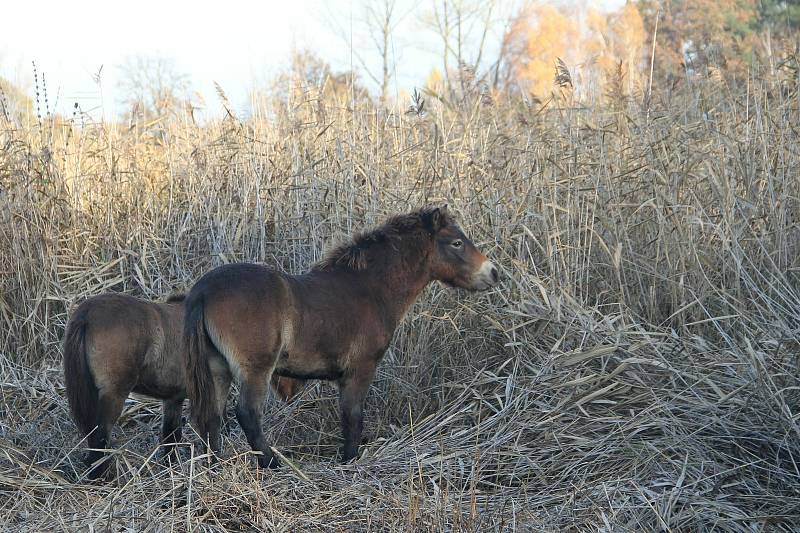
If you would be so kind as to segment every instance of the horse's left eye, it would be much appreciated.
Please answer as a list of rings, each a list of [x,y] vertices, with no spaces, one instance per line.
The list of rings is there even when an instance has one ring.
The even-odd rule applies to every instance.
[[[450,244],[455,248],[459,248],[463,246],[463,244],[462,240],[455,240]]]

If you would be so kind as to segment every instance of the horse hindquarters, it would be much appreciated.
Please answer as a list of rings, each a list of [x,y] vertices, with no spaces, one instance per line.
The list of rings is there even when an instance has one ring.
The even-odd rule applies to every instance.
[[[89,307],[87,305],[78,308],[68,324],[64,342],[64,366],[65,384],[69,406],[75,420],[90,449],[84,461],[88,468],[87,475],[90,479],[96,479],[105,475],[109,465],[105,452],[113,425],[120,415],[125,398],[130,391],[118,391],[110,390],[106,383],[112,381],[106,379],[102,368],[95,368],[91,360],[96,359],[96,353],[91,358],[88,346],[94,345],[87,331],[89,324]]]
[[[209,337],[206,329],[205,306],[205,299],[202,294],[197,294],[193,291],[186,300],[186,308],[184,330],[184,343],[186,354],[187,391],[191,404],[192,417],[198,432],[213,454],[218,454],[221,450],[221,437],[220,432],[225,403],[231,380],[231,375],[227,362]]]
[[[190,398],[198,427],[203,437],[209,436],[217,446],[221,411],[212,405],[215,395],[211,362],[220,361],[219,365],[237,376],[240,383],[240,394],[237,409],[237,418],[254,450],[261,453],[258,463],[264,466],[276,466],[277,462],[265,440],[261,424],[263,404],[278,357],[288,344],[291,336],[291,322],[286,313],[291,304],[290,288],[283,277],[261,266],[245,264],[231,264],[216,268],[201,278],[191,290],[186,302],[186,321],[185,326]],[[221,406],[221,395],[217,395],[217,403]]]

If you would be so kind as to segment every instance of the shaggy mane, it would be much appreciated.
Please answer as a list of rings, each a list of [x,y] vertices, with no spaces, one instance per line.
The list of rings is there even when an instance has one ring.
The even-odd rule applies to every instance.
[[[167,297],[166,302],[167,303],[176,303],[183,302],[186,298],[186,294],[184,293],[172,293]]]
[[[311,269],[319,271],[331,270],[335,268],[346,268],[358,271],[366,269],[369,263],[369,253],[375,246],[396,240],[403,236],[423,231],[429,232],[431,216],[437,208],[433,207],[426,207],[413,212],[392,216],[383,224],[370,230],[356,234],[350,241],[340,245],[329,251],[324,258],[315,264]],[[440,207],[440,230],[453,222],[446,209]]]

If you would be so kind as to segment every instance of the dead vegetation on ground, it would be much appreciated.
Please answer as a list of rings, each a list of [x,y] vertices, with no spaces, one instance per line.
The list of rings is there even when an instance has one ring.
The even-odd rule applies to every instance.
[[[185,116],[170,116],[147,126],[98,123],[77,112],[72,118],[0,116],[0,519],[4,529],[185,530],[355,531],[420,530],[790,531],[800,525],[800,426],[798,249],[799,121],[797,89],[776,90],[756,79],[739,91],[718,80],[697,80],[648,99],[615,95],[613,104],[579,105],[562,92],[542,105],[470,91],[446,102],[432,101],[401,114],[329,96],[308,86],[258,107],[253,116],[196,124]],[[259,261],[296,273],[305,269],[334,242],[397,211],[445,200],[458,215],[465,229],[502,269],[506,282],[488,294],[462,294],[432,285],[410,312],[380,369],[368,398],[365,455],[355,464],[337,465],[338,429],[335,389],[316,383],[293,405],[266,405],[266,434],[296,468],[259,472],[234,421],[225,440],[226,460],[209,471],[187,445],[181,463],[166,467],[154,456],[160,405],[131,399],[114,434],[118,477],[111,483],[90,486],[81,479],[77,438],[63,394],[59,344],[68,311],[79,299],[108,290],[155,298],[186,288],[203,272],[226,261]]]

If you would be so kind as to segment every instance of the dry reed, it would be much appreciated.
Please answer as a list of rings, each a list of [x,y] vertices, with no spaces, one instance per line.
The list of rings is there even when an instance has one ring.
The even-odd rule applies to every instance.
[[[259,103],[247,120],[233,115],[201,126],[179,113],[148,125],[95,124],[79,112],[71,119],[0,116],[0,522],[4,529],[187,530],[351,531],[418,530],[789,531],[800,526],[800,392],[797,333],[800,326],[798,239],[798,95],[795,88],[776,92],[755,79],[742,92],[709,78],[651,95],[645,112],[634,99],[616,95],[611,104],[584,108],[556,94],[543,109],[477,90],[394,114],[313,86],[287,89],[280,99]],[[156,298],[189,286],[201,273],[224,262],[247,260],[267,263],[300,273],[334,241],[391,213],[446,200],[472,236],[503,270],[505,284],[488,294],[462,295],[434,285],[425,293],[399,330],[368,398],[366,431],[370,441],[358,463],[339,466],[335,390],[316,383],[293,405],[266,405],[266,434],[293,465],[274,473],[256,471],[235,421],[225,442],[226,460],[209,471],[189,447],[180,464],[165,467],[154,458],[158,404],[131,399],[115,433],[118,478],[108,484],[88,485],[80,478],[79,443],[64,400],[59,345],[69,308],[81,298],[108,290]]]

